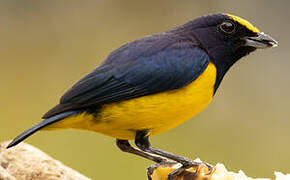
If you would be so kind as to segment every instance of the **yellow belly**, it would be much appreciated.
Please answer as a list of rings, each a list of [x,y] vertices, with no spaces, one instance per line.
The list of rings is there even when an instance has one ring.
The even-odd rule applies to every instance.
[[[134,139],[137,130],[148,130],[150,135],[161,133],[177,126],[199,113],[209,104],[212,99],[214,91],[214,86],[216,78],[216,68],[211,62],[204,72],[193,82],[182,88],[165,92],[141,97],[121,102],[104,105],[96,117],[92,115],[83,113],[83,114],[65,119],[51,125],[45,129],[64,128],[69,128],[84,129],[98,132],[115,138],[124,139]]]

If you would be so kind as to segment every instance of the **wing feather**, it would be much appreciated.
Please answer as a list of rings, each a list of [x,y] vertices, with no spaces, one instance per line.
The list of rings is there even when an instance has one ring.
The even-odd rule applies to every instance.
[[[161,92],[180,88],[195,80],[205,69],[209,62],[209,58],[205,52],[196,46],[194,46],[187,44],[179,44],[175,40],[174,44],[171,40],[167,44],[157,43],[162,47],[148,48],[148,44],[142,42],[129,44],[116,50],[104,63],[78,82],[62,96],[60,103],[45,114],[42,118],[48,118],[65,111],[94,107],[99,107],[105,104],[121,101],[147,95]],[[138,57],[133,51],[137,49],[142,50],[142,46],[147,47],[143,49],[151,52],[142,52]],[[135,55],[133,59],[130,55],[126,58],[124,54],[131,54]],[[154,44],[151,39],[150,44]]]

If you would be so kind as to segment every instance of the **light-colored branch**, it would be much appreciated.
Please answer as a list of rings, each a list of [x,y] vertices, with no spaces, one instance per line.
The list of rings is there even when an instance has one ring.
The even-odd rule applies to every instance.
[[[74,170],[64,165],[60,162],[52,158],[43,152],[32,146],[24,143],[20,143],[20,144],[12,148],[7,150],[6,147],[9,143],[5,142],[0,144],[0,180],[88,180],[90,179]]]
[[[90,179],[74,170],[64,165],[60,162],[52,158],[43,152],[32,146],[24,143],[20,143],[20,144],[12,148],[7,150],[6,147],[8,143],[4,142],[5,143],[0,143],[0,180],[69,180],[88,180]],[[212,174],[208,175],[208,169],[206,166],[202,166],[188,169],[183,173],[174,180],[270,180],[265,178],[256,178],[256,179],[248,177],[241,171],[237,173],[227,171],[223,164],[217,164],[214,169]],[[168,174],[180,166],[179,164],[173,164],[169,165],[161,165],[156,167],[153,172],[151,176],[152,180],[167,180]],[[275,172],[276,180],[290,180],[290,174],[286,175],[281,173]]]

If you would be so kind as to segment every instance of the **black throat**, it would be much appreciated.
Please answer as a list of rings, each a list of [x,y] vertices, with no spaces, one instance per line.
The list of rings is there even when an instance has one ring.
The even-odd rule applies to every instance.
[[[223,78],[232,65],[236,63],[238,60],[252,52],[256,50],[256,48],[250,47],[240,47],[235,49],[228,47],[223,47],[218,50],[216,50],[208,52],[211,58],[212,63],[213,62],[217,69],[217,75],[215,84],[214,89],[214,93],[216,92]]]

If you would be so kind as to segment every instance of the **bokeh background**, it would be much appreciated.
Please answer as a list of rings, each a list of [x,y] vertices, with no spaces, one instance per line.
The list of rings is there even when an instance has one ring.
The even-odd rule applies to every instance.
[[[290,84],[289,35],[290,1],[284,0],[246,0],[242,1],[222,0],[162,0],[158,1],[150,0],[145,1],[127,0],[62,1],[56,0],[45,1],[33,0],[0,0],[0,96],[1,100],[0,127],[0,141],[11,139],[30,126],[40,121],[41,115],[57,103],[59,98],[71,85],[101,62],[111,51],[125,43],[150,34],[164,31],[204,14],[220,12],[226,12],[241,16],[249,20],[259,28],[274,37],[280,43],[278,48],[257,51],[237,63],[226,76],[213,101],[207,109],[196,117],[175,129],[152,138],[152,144],[163,149],[194,158],[198,157],[212,164],[222,162],[231,170],[236,171],[242,169],[248,175],[256,177],[272,177],[274,170],[290,173],[290,119],[289,115],[290,99]],[[116,148],[114,139],[91,132],[72,130],[40,132],[25,141],[36,146],[55,158],[93,179],[146,179],[145,174],[146,167],[153,163],[143,159],[123,153]]]

